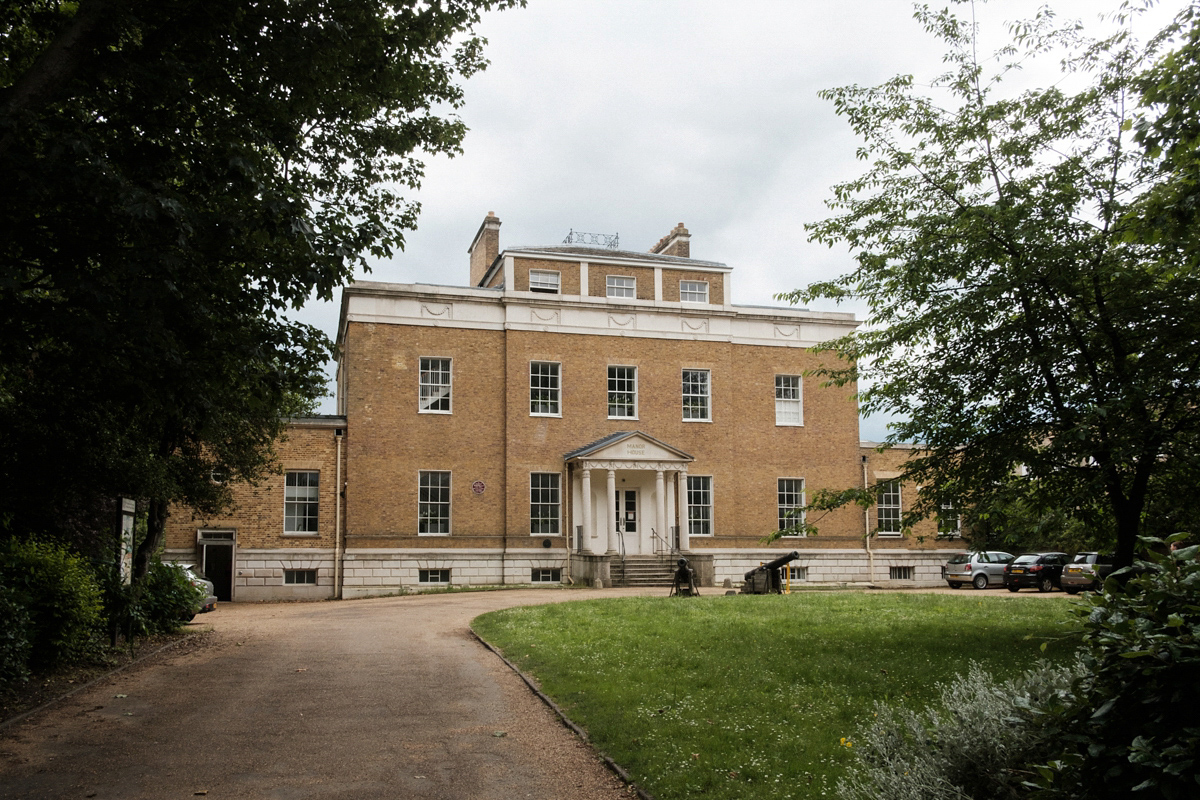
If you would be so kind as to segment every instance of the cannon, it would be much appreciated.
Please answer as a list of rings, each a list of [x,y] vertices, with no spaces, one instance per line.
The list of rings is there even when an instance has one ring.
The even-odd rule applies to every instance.
[[[694,570],[690,567],[687,559],[682,557],[677,560],[677,568],[674,574],[671,592],[669,596],[700,596],[695,583]]]
[[[782,593],[782,583],[780,569],[799,557],[798,551],[793,551],[744,573],[744,582],[739,593],[746,594],[757,594]]]

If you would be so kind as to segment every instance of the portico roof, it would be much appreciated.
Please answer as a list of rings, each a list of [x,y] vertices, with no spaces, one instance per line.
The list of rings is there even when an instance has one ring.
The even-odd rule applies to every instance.
[[[694,457],[643,432],[634,430],[613,433],[564,455],[564,461],[588,458],[623,458],[634,457],[640,460],[693,461]],[[632,448],[637,448],[640,443],[642,452],[638,453],[627,452]]]

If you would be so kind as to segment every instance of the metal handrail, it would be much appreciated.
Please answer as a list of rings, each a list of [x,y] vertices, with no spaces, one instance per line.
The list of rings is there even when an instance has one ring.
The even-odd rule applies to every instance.
[[[660,555],[664,555],[668,557],[683,553],[675,545],[674,543],[657,534],[656,530],[652,526],[651,530],[652,538],[656,539],[666,545],[667,545],[667,549],[665,553],[660,552]]]

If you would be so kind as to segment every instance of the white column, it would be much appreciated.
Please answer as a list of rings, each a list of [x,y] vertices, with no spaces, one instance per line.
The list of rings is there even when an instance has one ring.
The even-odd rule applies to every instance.
[[[590,293],[589,280],[589,263],[586,261],[581,261],[579,273],[580,275],[580,296],[588,297]]]
[[[618,548],[616,520],[616,494],[615,471],[610,469],[607,473],[607,506],[606,510],[608,539],[607,554],[614,554],[618,552]]]
[[[584,468],[582,472],[582,485],[581,489],[582,509],[582,530],[580,546],[580,552],[595,552],[596,548],[592,540],[594,533],[594,522],[592,508],[591,480],[590,469]]]
[[[677,473],[678,489],[678,523],[680,531],[680,539],[679,550],[687,552],[690,548],[690,544],[688,524],[687,483],[687,473],[681,471]]]
[[[670,541],[670,534],[666,522],[666,506],[664,472],[658,469],[655,476],[656,498],[656,531],[661,540],[656,542],[656,549],[664,547],[662,541]]]

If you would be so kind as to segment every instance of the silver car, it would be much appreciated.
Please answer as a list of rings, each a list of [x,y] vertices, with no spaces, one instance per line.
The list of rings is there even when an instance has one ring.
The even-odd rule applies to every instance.
[[[195,564],[175,564],[177,568],[181,569],[190,582],[204,593],[203,599],[199,600],[185,621],[189,621],[194,618],[197,613],[203,613],[215,610],[218,598],[215,596],[213,583],[206,578]]]
[[[951,588],[959,588],[965,584],[971,584],[977,589],[984,589],[991,585],[1002,586],[1004,582],[1004,567],[1015,558],[1012,554],[999,551],[982,551],[970,553],[956,553],[943,568],[943,577]]]
[[[1061,588],[1069,594],[1076,594],[1082,590],[1101,591],[1104,579],[1113,571],[1113,559],[1112,555],[1093,552],[1082,552],[1077,554],[1071,562],[1064,567],[1060,581]]]

